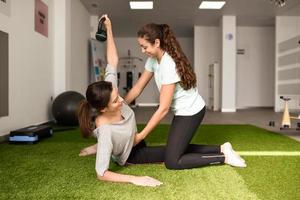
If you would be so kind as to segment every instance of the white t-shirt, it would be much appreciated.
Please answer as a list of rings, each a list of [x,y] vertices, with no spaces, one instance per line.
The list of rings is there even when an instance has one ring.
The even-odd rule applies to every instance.
[[[175,83],[175,89],[172,102],[171,107],[175,114],[175,115],[190,116],[195,114],[202,110],[205,105],[203,98],[199,94],[197,88],[192,88],[188,90],[184,90],[179,84],[180,78],[176,70],[176,65],[174,61],[170,55],[166,52],[165,52],[159,64],[156,58],[148,58],[145,65],[145,69],[150,72],[153,72],[154,74],[155,81],[159,90],[161,89],[161,85],[165,85]]]

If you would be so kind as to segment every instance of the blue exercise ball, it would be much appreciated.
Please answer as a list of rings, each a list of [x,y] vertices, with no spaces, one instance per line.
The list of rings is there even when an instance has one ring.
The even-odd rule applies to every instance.
[[[77,92],[73,91],[66,91],[57,96],[53,102],[52,107],[52,113],[57,123],[57,124],[61,125],[70,126],[74,126],[78,125],[77,110],[80,104],[85,98],[83,95]]]

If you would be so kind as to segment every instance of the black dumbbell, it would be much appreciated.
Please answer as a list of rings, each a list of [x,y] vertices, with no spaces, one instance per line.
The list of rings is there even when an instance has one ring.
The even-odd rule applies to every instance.
[[[98,41],[102,42],[106,41],[107,37],[107,35],[106,31],[102,28],[103,24],[103,23],[105,20],[105,18],[101,18],[99,21],[98,26],[98,31],[96,33],[95,37]]]

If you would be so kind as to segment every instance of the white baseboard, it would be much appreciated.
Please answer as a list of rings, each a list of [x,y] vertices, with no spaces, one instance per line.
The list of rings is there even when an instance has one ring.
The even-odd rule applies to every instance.
[[[224,112],[236,112],[236,109],[226,109],[222,108],[221,111]]]
[[[238,110],[249,109],[271,109],[275,107],[273,106],[240,106],[235,108]]]
[[[137,106],[142,107],[156,107],[160,105],[157,103],[138,103]]]

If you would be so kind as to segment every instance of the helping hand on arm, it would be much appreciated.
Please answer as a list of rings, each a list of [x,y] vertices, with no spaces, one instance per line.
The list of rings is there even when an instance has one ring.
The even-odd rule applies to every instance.
[[[153,73],[146,70],[145,69],[141,76],[138,80],[136,84],[133,87],[126,95],[124,99],[127,104],[129,104],[135,99],[139,96],[153,76]]]
[[[175,89],[175,83],[171,84],[165,85],[162,85],[160,92],[160,103],[158,108],[149,121],[146,126],[140,133],[136,134],[135,139],[135,144],[137,144],[145,138],[159,123],[166,115],[168,112],[172,102],[173,96]]]

